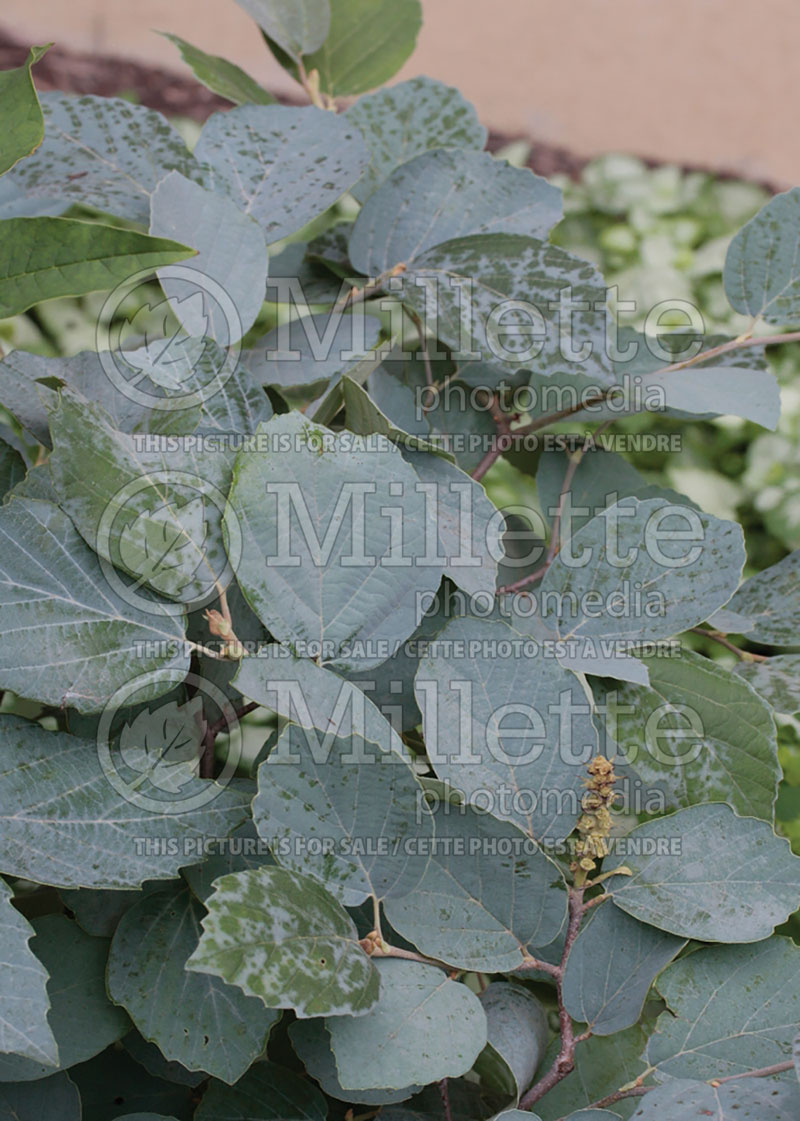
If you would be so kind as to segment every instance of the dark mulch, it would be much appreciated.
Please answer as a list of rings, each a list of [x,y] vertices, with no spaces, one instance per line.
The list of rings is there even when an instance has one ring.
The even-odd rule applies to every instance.
[[[110,96],[133,93],[142,104],[165,113],[177,114],[204,121],[212,112],[230,107],[230,102],[214,94],[196,81],[119,57],[80,52],[54,45],[34,68],[35,83],[40,90],[56,89],[71,93]],[[21,66],[27,57],[28,47],[0,28],[0,70]]]
[[[214,94],[194,79],[119,57],[79,52],[54,45],[35,67],[34,74],[37,87],[42,90],[57,89],[72,93],[112,96],[122,94],[134,94],[141,104],[166,114],[182,115],[202,122],[214,111],[230,108],[230,102]],[[576,176],[587,161],[562,148],[533,141],[530,165],[539,175],[549,176],[559,172]],[[27,57],[28,46],[0,28],[0,70],[21,66]],[[493,132],[489,140],[489,150],[495,151],[516,138]],[[280,101],[291,102],[288,98],[280,97]]]
[[[119,57],[80,52],[54,46],[36,66],[34,73],[37,87],[43,90],[59,89],[70,93],[108,96],[133,94],[141,104],[166,114],[181,115],[203,122],[214,111],[230,108],[230,102],[214,94],[194,79]],[[589,159],[562,147],[526,138],[532,147],[528,166],[545,178],[562,172],[576,179]],[[0,70],[20,66],[27,56],[28,46],[0,28]],[[519,138],[492,131],[487,147],[493,152]],[[725,178],[742,178],[737,174],[717,170],[713,173]],[[763,181],[761,185],[773,192],[783,189]],[[658,166],[662,161],[643,157],[649,166]],[[685,170],[710,170],[702,167],[686,166]],[[279,101],[292,104],[292,99],[279,96]]]

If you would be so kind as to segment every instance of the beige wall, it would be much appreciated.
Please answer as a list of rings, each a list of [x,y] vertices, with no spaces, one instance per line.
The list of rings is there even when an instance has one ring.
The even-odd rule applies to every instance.
[[[785,185],[800,184],[799,112],[800,0],[424,0],[425,24],[418,49],[402,76],[425,73],[457,85],[475,102],[487,124],[510,133],[525,132],[586,154],[614,149],[730,169]],[[229,0],[1,0],[0,22],[15,35],[39,42],[54,38],[63,45],[120,54],[181,70],[175,49],[149,29],[172,30],[208,51],[229,56],[275,89],[292,85],[268,55],[246,14]]]

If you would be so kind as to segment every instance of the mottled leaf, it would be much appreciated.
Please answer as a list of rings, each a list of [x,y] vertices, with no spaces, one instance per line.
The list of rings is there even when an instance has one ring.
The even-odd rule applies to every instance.
[[[17,166],[11,174],[13,182],[29,197],[54,197],[84,204],[145,225],[149,220],[149,199],[157,184],[169,171],[176,170],[191,178],[198,178],[199,170],[179,134],[160,113],[122,99],[89,95],[76,97],[51,90],[40,96],[45,120],[45,139],[35,154]]]
[[[428,866],[433,830],[430,816],[419,817],[424,794],[410,767],[399,756],[364,758],[360,739],[335,737],[326,758],[317,758],[303,729],[289,724],[258,773],[259,791],[253,803],[253,820],[282,866],[312,875],[345,905],[355,907],[371,896],[379,899],[405,896],[416,889]]]
[[[606,287],[595,267],[538,238],[513,233],[489,232],[447,241],[418,255],[401,278],[400,298],[418,315],[425,318],[428,329],[453,350],[456,360],[488,363],[504,375],[514,375],[521,369],[544,370],[550,375],[559,371],[569,378],[580,375],[602,386],[612,379],[606,341],[607,328]],[[571,327],[565,338],[562,327],[568,313]],[[378,199],[379,191],[366,206]]]
[[[745,582],[730,601],[726,609],[743,618],[724,630],[738,628],[736,632],[746,634],[748,639],[758,643],[779,646],[793,646],[797,644],[800,627],[800,550],[797,550],[776,564],[758,573]]]
[[[728,250],[723,275],[726,293],[733,307],[739,312],[780,324],[790,324],[800,319],[800,264],[797,257],[797,242],[800,235],[800,189],[795,188],[771,199],[734,237]]]
[[[714,1086],[701,1081],[675,1080],[657,1088],[644,1096],[635,1115],[637,1121],[663,1121],[668,1117],[670,1121],[694,1121],[698,1118],[710,1117],[717,1121],[794,1121],[800,1110],[800,1087],[783,1082],[756,1077],[740,1079]]]
[[[213,974],[242,989],[247,995],[259,997],[269,1008],[294,1008],[299,1018],[333,1014],[363,1015],[378,997],[378,976],[369,958],[358,944],[356,928],[344,909],[314,880],[276,868],[260,868],[224,876],[215,881],[214,892],[206,902],[208,913],[202,921],[203,932],[198,946],[187,962],[188,970]]]
[[[189,670],[188,652],[180,648],[184,637],[183,620],[154,601],[146,611],[131,605],[109,587],[99,562],[78,534],[69,518],[57,507],[45,501],[13,499],[0,510],[0,627],[6,639],[0,654],[0,686],[56,706],[66,703],[80,712],[99,712],[119,688],[130,683],[132,658],[139,674],[160,668],[166,671]],[[154,680],[148,694],[153,697],[167,691],[174,682]]]
[[[54,450],[48,461],[52,478],[62,506],[86,541],[106,561],[130,573],[136,584],[123,594],[139,606],[145,597],[136,591],[143,585],[180,602],[202,606],[218,595],[218,587],[227,587],[232,577],[231,564],[223,546],[221,525],[225,517],[225,498],[231,475],[234,454],[221,450],[209,455],[200,448],[185,449],[166,437],[151,436],[146,442],[115,430],[103,410],[66,389],[50,419]],[[229,525],[231,548],[235,559],[236,525]]]
[[[269,244],[297,231],[324,212],[360,178],[370,159],[359,131],[345,119],[313,107],[265,106],[242,106],[227,112],[214,114],[206,123],[195,148],[195,158],[208,166],[205,172],[206,186],[229,197],[240,208],[259,223]]]
[[[757,662],[740,662],[733,670],[745,679],[753,688],[777,713],[788,716],[800,711],[800,654],[781,655]]]
[[[619,644],[667,638],[702,622],[732,597],[744,563],[743,533],[739,525],[661,498],[625,498],[600,513],[575,533],[549,568],[541,584],[542,616],[563,640],[594,640],[617,649]]]
[[[191,862],[185,852],[196,851],[197,840],[225,836],[246,817],[247,791],[218,789],[211,795],[208,780],[195,779],[188,789],[204,799],[198,807],[177,811],[167,795],[162,813],[122,800],[104,772],[96,743],[63,733],[44,731],[41,727],[9,716],[2,717],[4,737],[0,752],[0,826],[0,866],[7,874],[25,877],[39,883],[65,887],[136,888],[149,879],[171,879],[182,865]]]
[[[101,356],[93,351],[84,351],[68,357],[48,357],[17,350],[6,356],[0,364],[0,401],[38,442],[47,447],[51,446],[49,427],[49,413],[55,403],[57,390],[48,387],[62,384],[70,387],[105,410],[111,418],[115,428],[128,433],[178,435],[192,433],[200,421],[199,396],[194,406],[185,401],[181,409],[173,408],[165,390],[150,379],[141,369],[129,368],[145,398],[150,398],[149,405],[128,395],[108,376]]]
[[[369,169],[353,190],[355,197],[363,203],[397,167],[434,148],[483,149],[488,131],[480,123],[474,108],[457,89],[427,77],[418,77],[361,98],[347,112],[348,118],[360,129],[370,151],[371,161]]]
[[[608,732],[624,758],[644,782],[665,791],[668,808],[676,809],[711,801],[725,801],[738,813],[772,822],[778,784],[781,777],[774,720],[769,707],[749,685],[719,663],[684,649],[668,657],[646,657],[650,687],[627,684],[608,686],[597,693],[599,702],[605,697]]]

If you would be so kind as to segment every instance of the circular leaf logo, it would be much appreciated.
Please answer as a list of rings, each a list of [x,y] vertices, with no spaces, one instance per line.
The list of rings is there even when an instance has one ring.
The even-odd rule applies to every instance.
[[[119,689],[110,699],[100,716],[96,736],[98,755],[105,777],[126,802],[158,814],[177,814],[193,810],[212,801],[228,784],[235,775],[242,755],[242,737],[239,723],[225,694],[213,683],[195,674],[186,675],[179,669],[166,667],[143,674]],[[219,776],[214,781],[200,778],[200,766],[209,725],[217,725],[221,720],[228,735],[226,757]],[[165,692],[154,701],[149,699],[159,685]]]
[[[126,601],[142,610],[163,614],[164,603],[154,603],[148,591],[179,602],[176,612],[187,606],[197,609],[212,601],[231,581],[241,555],[242,535],[238,520],[220,489],[208,480],[190,472],[165,469],[152,471],[124,485],[104,509],[97,531],[97,547],[104,573],[111,587]],[[133,582],[124,579],[118,568],[133,576]]]
[[[154,286],[152,270],[141,270],[109,292],[97,320],[96,343],[103,371],[125,397],[155,411],[182,411],[201,404],[219,393],[236,369],[241,348],[241,323],[236,305],[221,285],[199,270],[183,265],[170,265],[157,270],[162,292]]]

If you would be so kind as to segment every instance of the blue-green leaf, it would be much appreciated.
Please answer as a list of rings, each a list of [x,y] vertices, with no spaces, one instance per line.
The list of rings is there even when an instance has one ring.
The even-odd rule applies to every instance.
[[[395,959],[382,959],[375,964],[381,980],[379,1001],[364,1015],[356,1017],[334,1016],[326,1019],[341,1085],[358,1096],[356,1091],[378,1088],[401,1089],[413,1083],[425,1084],[448,1077],[458,1077],[470,1069],[487,1042],[486,1015],[477,997],[466,986],[449,979],[446,973],[434,966]]]
[[[268,1033],[280,1014],[265,1008],[262,1002],[210,975],[186,971],[186,961],[198,944],[204,908],[185,885],[146,895],[123,916],[112,941],[108,963],[108,988],[111,999],[125,1008],[144,1037],[154,1041],[167,1059],[181,1063],[186,1069],[204,1071],[230,1084],[240,1078],[265,1049]]]
[[[0,1083],[0,1118],[4,1121],[82,1121],[81,1098],[77,1088],[65,1072],[34,1082]]]
[[[156,669],[189,671],[188,651],[181,647],[185,636],[183,620],[154,600],[147,610],[131,605],[109,586],[98,559],[78,534],[69,518],[56,506],[44,501],[13,498],[0,511],[0,626],[6,638],[0,653],[0,686],[55,706],[68,705],[82,712],[100,712],[119,688],[130,682],[132,660],[141,674]],[[167,691],[173,682],[153,682],[151,697]]]
[[[544,238],[561,217],[561,192],[527,169],[519,169],[492,158],[488,153],[435,148],[398,167],[365,204],[356,221],[349,243],[349,256],[356,269],[368,276],[377,276],[401,262],[409,264],[440,244],[478,234],[522,234],[534,238]]]
[[[212,189],[225,195],[260,224],[269,244],[297,231],[331,207],[362,175],[369,162],[369,154],[359,131],[347,120],[313,107],[247,106],[212,115],[204,126],[194,151],[196,159],[206,164],[205,184]]]
[[[336,434],[291,412],[259,427],[257,449],[243,449],[237,459],[228,505],[239,521],[244,542],[237,576],[248,603],[274,636],[302,656],[313,657],[334,668],[368,668],[389,658],[418,625],[424,611],[421,600],[440,586],[443,563],[430,548],[435,526],[414,472],[391,442],[379,436],[366,442],[347,433]],[[402,553],[387,512],[390,507],[401,512],[403,527]]]
[[[347,116],[362,132],[371,154],[370,167],[352,192],[359,201],[364,202],[397,167],[434,148],[483,149],[488,132],[479,121],[475,109],[458,90],[427,77],[418,77],[361,98],[347,112]]]
[[[327,1103],[319,1090],[297,1074],[269,1062],[259,1062],[231,1088],[217,1081],[212,1081],[194,1115],[194,1121],[327,1121]]]
[[[735,310],[779,324],[790,324],[800,319],[800,264],[797,257],[797,242],[800,235],[800,187],[773,197],[733,238],[726,258],[723,277],[728,298]]]
[[[321,47],[328,35],[331,21],[330,0],[237,0],[238,4],[257,22],[265,34],[294,59],[314,51]]]
[[[630,1027],[637,1022],[654,979],[677,954],[684,944],[683,940],[637,921],[618,909],[604,903],[583,926],[568,958],[563,981],[563,997],[565,1006],[573,1018],[586,1024],[595,1035],[610,1035]]]
[[[674,962],[656,983],[670,1010],[662,1014],[647,1049],[648,1062],[657,1067],[661,1079],[740,1075],[784,1061],[800,1025],[800,949],[787,938],[775,938],[753,945],[704,947]]]
[[[571,832],[580,813],[581,761],[596,752],[597,734],[590,717],[590,708],[578,678],[531,640],[502,622],[469,618],[453,619],[429,646],[417,672],[415,692],[422,713],[427,753],[436,774],[470,802],[500,819],[513,822],[531,838],[562,840]],[[569,711],[569,719],[561,719],[558,713]]]
[[[171,172],[158,185],[151,198],[150,234],[189,245],[198,252],[177,276],[174,270],[162,270],[158,274],[173,311],[189,335],[214,337],[223,347],[237,343],[253,324],[264,302],[268,265],[268,256],[263,234],[257,222],[224,196],[206,190],[177,172]],[[192,284],[191,271],[198,272],[196,287]]]
[[[0,878],[0,932],[2,936],[0,955],[0,1052],[13,1054],[54,1067],[58,1065],[58,1048],[47,1018],[50,1002],[46,989],[48,972],[31,950],[29,943],[35,932],[28,921],[13,905],[13,894],[6,882]]]
[[[58,1045],[58,1063],[53,1063],[15,1055],[0,1055],[0,1083],[35,1081],[53,1074],[55,1067],[65,1069],[89,1059],[123,1036],[131,1027],[126,1013],[112,1004],[106,994],[104,978],[109,942],[88,935],[64,915],[50,914],[34,920],[35,937],[31,946],[49,975],[48,988],[50,1007],[47,1020]]]
[[[773,645],[780,647],[797,645],[800,626],[800,550],[797,550],[776,564],[758,573],[745,582],[730,601],[726,609],[738,616],[728,627],[723,620],[719,623],[724,629],[746,634],[747,638],[757,643]]]
[[[41,94],[45,120],[45,140],[34,155],[20,163],[11,174],[12,181],[29,197],[59,198],[84,204],[145,225],[149,222],[149,200],[158,182],[170,171],[176,170],[190,178],[197,178],[199,170],[179,134],[160,113],[122,99],[93,96],[74,97],[57,92]]]
[[[644,1096],[635,1115],[637,1121],[677,1121],[693,1121],[697,1118],[710,1117],[717,1121],[794,1121],[800,1110],[800,1089],[797,1085],[758,1077],[737,1079],[730,1083],[711,1085],[704,1081],[675,1080],[657,1088]]]
[[[558,867],[511,824],[442,798],[435,809],[422,803],[422,812],[435,818],[436,842],[422,882],[411,895],[386,901],[386,914],[394,928],[424,953],[466,970],[505,973],[522,964],[523,959],[554,940],[565,924],[567,903],[565,885]]]
[[[739,818],[730,807],[719,803],[694,806],[636,827],[625,839],[622,858],[631,875],[613,877],[606,885],[615,905],[642,921],[685,938],[731,943],[754,942],[767,938],[796,909],[800,893],[800,858],[793,855],[787,841],[776,836],[770,824],[751,818]]]
[[[346,906],[356,907],[370,896],[380,899],[405,896],[416,890],[428,864],[433,832],[430,815],[419,816],[424,793],[408,763],[393,753],[371,753],[365,758],[361,737],[334,738],[326,757],[317,758],[304,729],[289,724],[258,773],[259,791],[253,803],[253,820],[282,866],[314,876]]]
[[[203,805],[177,813],[168,799],[161,813],[122,800],[103,770],[96,743],[60,732],[50,732],[16,717],[4,716],[1,721],[4,735],[0,756],[0,865],[8,874],[24,877],[38,883],[67,887],[136,888],[148,879],[171,879],[182,865],[191,862],[186,852],[196,852],[198,840],[225,836],[247,817],[247,791],[215,789],[208,780],[192,779],[183,792],[204,795]]]

